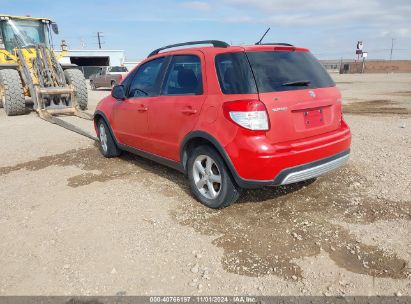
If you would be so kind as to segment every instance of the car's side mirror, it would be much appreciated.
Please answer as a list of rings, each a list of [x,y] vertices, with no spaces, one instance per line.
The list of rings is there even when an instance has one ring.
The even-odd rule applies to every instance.
[[[115,85],[113,88],[111,93],[112,97],[113,97],[118,100],[124,100],[126,96],[125,95],[125,89],[123,85]]]
[[[55,34],[59,34],[59,31],[57,23],[53,22],[52,21],[51,26],[52,29]]]

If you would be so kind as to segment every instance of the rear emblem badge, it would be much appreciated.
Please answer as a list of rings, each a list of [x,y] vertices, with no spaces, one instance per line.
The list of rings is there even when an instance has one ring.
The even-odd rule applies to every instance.
[[[315,98],[316,96],[315,92],[310,90],[309,92],[308,92],[311,97]]]
[[[279,107],[277,108],[272,108],[272,111],[275,112],[285,111],[289,109],[286,107]]]

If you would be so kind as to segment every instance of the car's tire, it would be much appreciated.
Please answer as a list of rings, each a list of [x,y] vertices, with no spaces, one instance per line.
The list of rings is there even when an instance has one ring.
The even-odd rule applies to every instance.
[[[116,81],[111,81],[111,88],[112,88],[117,84]]]
[[[94,90],[92,91],[96,90],[96,85],[95,87],[94,81],[90,80],[90,86],[91,90]]]
[[[106,123],[103,119],[99,119],[97,123],[98,136],[99,142],[99,148],[104,157],[109,158],[116,157],[120,155],[121,154],[121,150],[117,147],[117,145],[111,133],[109,128]]]
[[[241,190],[234,181],[224,161],[218,152],[213,148],[207,145],[201,145],[193,149],[189,155],[187,163],[187,171],[190,187],[194,195],[201,203],[210,208],[216,209],[226,207],[235,202],[240,196]]]
[[[81,110],[85,110],[87,109],[88,101],[88,97],[87,86],[85,78],[83,74],[80,70],[76,69],[68,69],[64,71],[64,73],[66,78],[67,84],[71,85],[74,87],[77,100],[77,102]]]
[[[17,70],[5,69],[0,71],[0,94],[3,96],[0,96],[0,102],[4,108],[7,115],[10,116],[21,115],[26,113],[26,108],[23,87],[20,76]]]

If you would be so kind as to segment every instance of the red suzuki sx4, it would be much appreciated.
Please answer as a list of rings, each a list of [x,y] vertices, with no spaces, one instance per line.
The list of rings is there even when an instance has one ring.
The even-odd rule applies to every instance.
[[[308,49],[282,43],[245,46],[231,46],[222,41],[210,40],[183,43],[167,46],[154,51],[142,62],[118,85],[113,88],[111,95],[103,99],[97,106],[94,118],[95,127],[100,143],[100,150],[105,157],[114,157],[125,151],[140,155],[174,168],[186,174],[193,194],[203,204],[212,208],[226,207],[238,199],[242,188],[285,185],[315,178],[347,163],[350,151],[351,132],[342,115],[341,106],[341,95],[333,80]],[[198,47],[207,44],[212,46]]]

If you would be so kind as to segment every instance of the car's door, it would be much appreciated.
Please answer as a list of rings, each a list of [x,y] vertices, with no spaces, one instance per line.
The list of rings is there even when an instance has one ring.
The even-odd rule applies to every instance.
[[[149,137],[151,142],[150,147],[152,153],[173,160],[179,160],[179,146],[183,137],[193,129],[198,119],[201,107],[205,99],[203,80],[204,70],[204,61],[202,52],[193,52],[192,54],[182,55],[174,55],[171,59],[165,74],[160,98],[149,101],[148,105],[150,109],[148,114],[149,124]]]
[[[113,108],[113,127],[116,137],[120,143],[138,149],[147,150],[148,140],[148,118],[149,102],[157,100],[160,90],[162,76],[164,72],[165,58],[161,57],[144,63],[132,74],[128,76],[132,79],[126,79],[125,82],[126,99],[122,101],[118,101]]]

